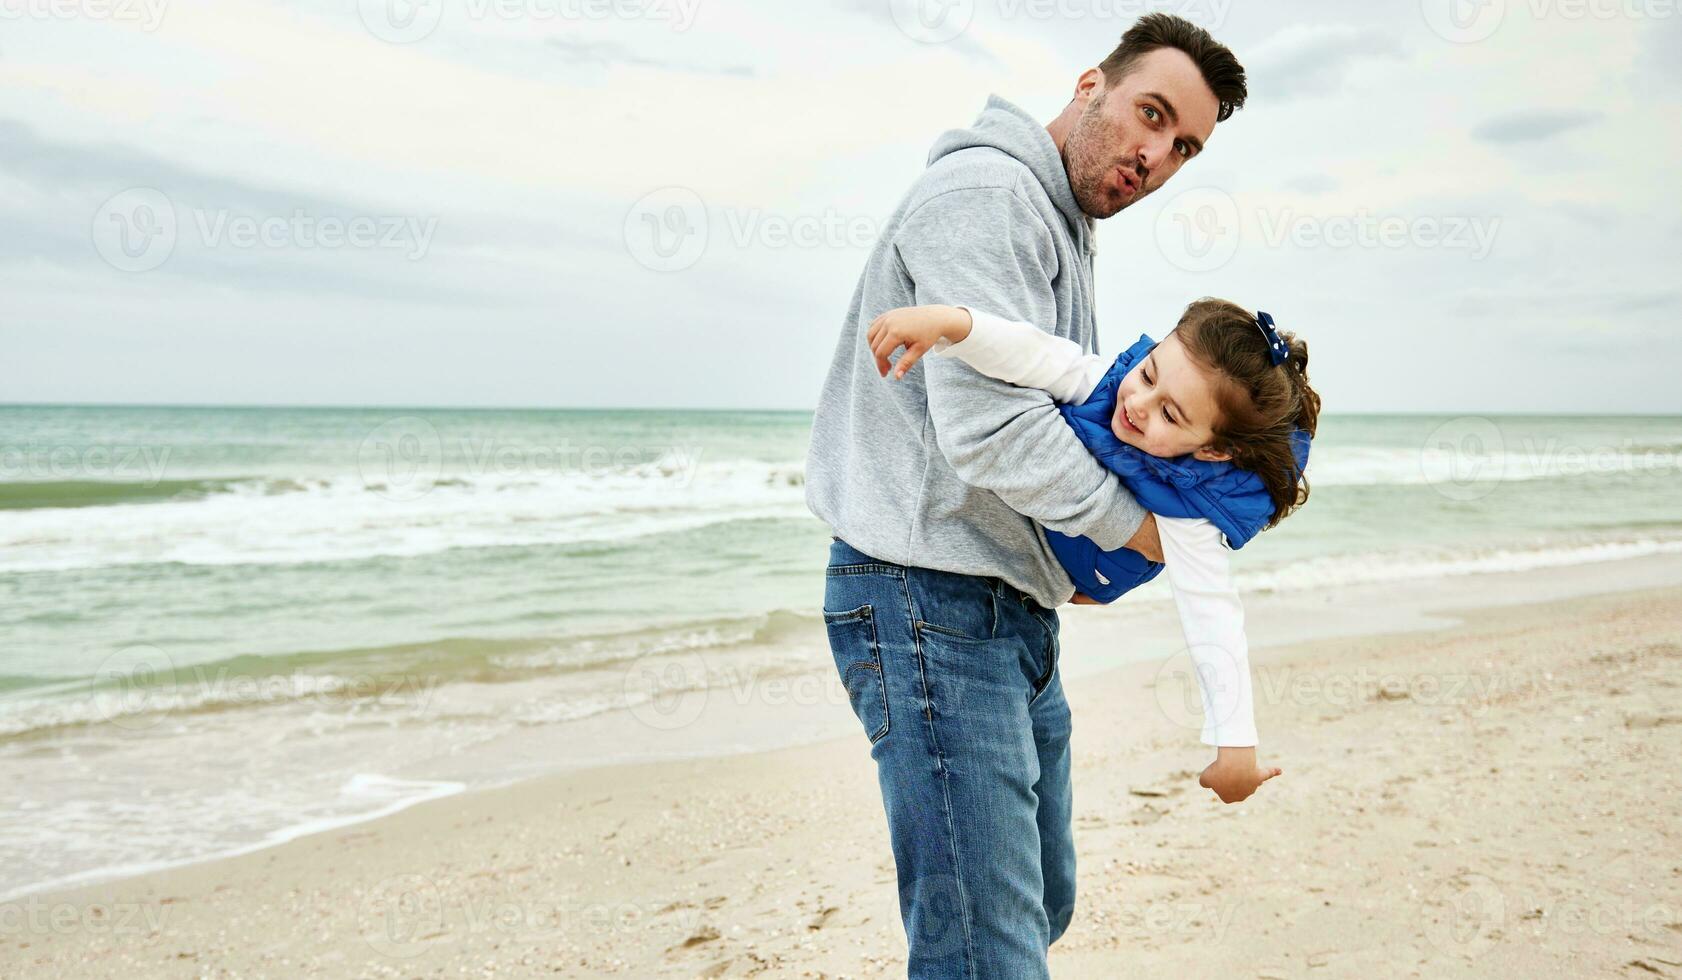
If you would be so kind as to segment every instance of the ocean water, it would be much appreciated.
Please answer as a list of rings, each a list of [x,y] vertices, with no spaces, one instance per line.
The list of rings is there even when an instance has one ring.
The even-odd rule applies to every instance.
[[[659,670],[702,662],[701,686],[746,669],[765,676],[830,671],[818,612],[829,532],[804,509],[802,472],[810,416],[779,412],[61,407],[0,407],[0,771],[9,818],[0,823],[0,896],[254,847],[541,768],[541,760],[463,776],[445,763],[511,733],[554,730],[662,695]],[[1310,505],[1235,556],[1247,591],[1309,590],[1337,583],[1437,578],[1682,550],[1682,417],[1330,416],[1323,420],[1310,467]],[[1123,602],[1165,602],[1159,582]]]

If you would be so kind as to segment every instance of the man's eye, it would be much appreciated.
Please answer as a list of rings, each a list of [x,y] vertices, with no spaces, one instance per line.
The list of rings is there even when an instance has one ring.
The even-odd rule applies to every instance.
[[[1186,158],[1190,156],[1190,150],[1189,145],[1182,141],[1178,141],[1176,144],[1176,150],[1182,158]]]
[[[1159,115],[1156,109],[1151,106],[1145,106],[1144,110],[1147,120],[1154,122],[1156,121]]]

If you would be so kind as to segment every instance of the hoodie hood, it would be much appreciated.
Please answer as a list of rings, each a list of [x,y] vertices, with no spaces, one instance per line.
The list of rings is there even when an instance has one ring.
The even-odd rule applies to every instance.
[[[1007,154],[1026,166],[1064,217],[1073,235],[1086,252],[1093,250],[1094,219],[1081,210],[1074,196],[1061,154],[1044,125],[1012,103],[993,93],[973,125],[966,129],[949,130],[936,140],[927,159],[930,166],[952,153],[978,147],[991,148]]]

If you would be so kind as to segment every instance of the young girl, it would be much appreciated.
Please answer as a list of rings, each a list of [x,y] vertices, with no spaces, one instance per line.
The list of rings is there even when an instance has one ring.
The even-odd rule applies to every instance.
[[[895,349],[906,348],[892,368],[899,379],[927,352],[958,357],[986,376],[1048,392],[1085,444],[1156,517],[1165,563],[1155,563],[1126,548],[1104,553],[1095,543],[1044,530],[1047,541],[1079,590],[1074,601],[1109,602],[1167,569],[1187,642],[1199,677],[1204,713],[1203,742],[1218,747],[1218,757],[1199,780],[1226,802],[1240,801],[1282,770],[1260,768],[1255,761],[1256,736],[1242,607],[1232,580],[1228,553],[1297,509],[1309,496],[1303,473],[1321,401],[1307,381],[1307,343],[1274,329],[1272,318],[1214,298],[1190,304],[1173,332],[1159,344],[1146,335],[1112,362],[1030,325],[951,305],[894,309],[874,320],[867,338],[884,377]]]

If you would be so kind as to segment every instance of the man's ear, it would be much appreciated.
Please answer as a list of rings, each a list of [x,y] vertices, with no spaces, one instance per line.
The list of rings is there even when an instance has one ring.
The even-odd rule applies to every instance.
[[[1216,450],[1211,446],[1205,446],[1198,449],[1194,452],[1194,458],[1205,461],[1228,461],[1232,458],[1230,453]]]
[[[1100,69],[1095,67],[1088,69],[1079,76],[1074,96],[1078,100],[1087,101],[1104,90],[1106,83],[1106,77]]]

